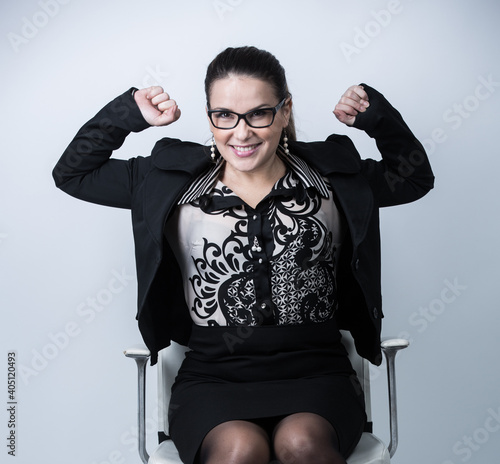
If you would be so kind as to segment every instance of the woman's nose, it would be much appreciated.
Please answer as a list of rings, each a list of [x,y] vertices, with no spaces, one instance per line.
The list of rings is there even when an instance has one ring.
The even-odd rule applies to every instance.
[[[252,129],[247,123],[245,119],[241,118],[238,123],[236,127],[233,130],[234,135],[240,139],[244,140],[248,138],[251,135]]]

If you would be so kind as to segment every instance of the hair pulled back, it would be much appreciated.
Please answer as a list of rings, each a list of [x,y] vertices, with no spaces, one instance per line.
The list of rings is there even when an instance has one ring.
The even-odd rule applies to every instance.
[[[287,97],[291,97],[286,80],[285,71],[276,57],[269,52],[257,48],[252,46],[245,46],[236,48],[228,48],[217,55],[208,67],[205,80],[205,90],[208,108],[210,108],[210,94],[213,83],[217,80],[227,78],[230,74],[260,79],[271,85],[276,96],[279,101]],[[285,128],[289,140],[296,140],[296,135],[293,115],[291,113],[288,126]]]

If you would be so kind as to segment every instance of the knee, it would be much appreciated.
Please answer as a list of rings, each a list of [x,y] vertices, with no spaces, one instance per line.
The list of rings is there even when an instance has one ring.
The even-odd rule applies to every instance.
[[[247,443],[241,446],[235,443],[230,447],[225,447],[224,451],[219,450],[214,453],[205,453],[200,456],[200,462],[204,464],[265,464],[269,463],[270,457],[270,452],[267,450],[250,448]]]
[[[277,443],[275,443],[275,453],[281,464],[296,464],[308,462],[315,463],[319,462],[317,454],[317,449],[314,445],[314,440],[310,440],[309,437],[303,435],[299,436],[296,435],[292,436],[288,436]]]
[[[263,443],[257,443],[244,437],[241,437],[237,440],[233,441],[229,449],[227,449],[226,457],[223,463],[226,464],[245,464],[268,463],[270,459],[270,451],[269,447],[263,445]],[[217,460],[217,464],[222,464],[222,461]]]
[[[274,443],[275,454],[280,464],[301,464],[305,463],[324,464],[345,464],[345,461],[332,444],[317,440],[317,437],[309,435],[308,433],[289,435]]]
[[[279,450],[276,450],[276,456],[280,464],[301,464],[305,463],[324,464],[346,464],[346,461],[334,450],[327,450],[310,447],[304,447],[290,448],[284,447]]]
[[[209,433],[202,444],[200,451],[200,462],[203,464],[267,464],[270,459],[270,448],[268,436],[255,425],[235,422],[222,424]]]
[[[269,463],[270,457],[270,450],[266,447],[252,447],[248,441],[243,441],[239,442],[234,442],[229,446],[224,446],[212,453],[203,453],[201,456],[200,462],[204,464],[265,464]]]

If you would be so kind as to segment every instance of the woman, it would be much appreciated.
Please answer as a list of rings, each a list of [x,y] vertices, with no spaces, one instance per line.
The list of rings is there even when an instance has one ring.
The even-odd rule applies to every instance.
[[[272,54],[252,47],[229,48],[218,55],[208,67],[205,83],[208,120],[213,136],[210,148],[169,138],[158,141],[149,157],[118,160],[109,158],[130,132],[171,124],[181,116],[176,102],[160,87],[128,91],[103,108],[77,134],[53,171],[56,184],[69,194],[90,202],[132,209],[138,280],[138,322],[155,364],[158,352],[173,340],[190,347],[174,384],[169,414],[170,432],[184,463],[268,463],[272,458],[281,463],[343,463],[358,441],[365,425],[364,405],[338,329],[351,330],[358,352],[375,364],[381,363],[380,342],[381,312],[378,208],[417,200],[433,187],[433,176],[425,152],[397,112],[380,93],[366,85],[350,87],[341,98],[333,113],[342,123],[364,130],[375,139],[383,160],[362,160],[348,137],[333,135],[324,142],[296,142],[292,114],[292,99],[288,90],[284,70]]]

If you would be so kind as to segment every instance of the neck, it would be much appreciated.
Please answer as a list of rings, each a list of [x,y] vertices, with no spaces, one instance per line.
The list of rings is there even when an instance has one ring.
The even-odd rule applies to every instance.
[[[277,181],[284,176],[286,169],[284,162],[276,155],[270,164],[249,172],[235,170],[226,162],[221,181],[234,192],[251,207],[255,207],[271,190]]]

